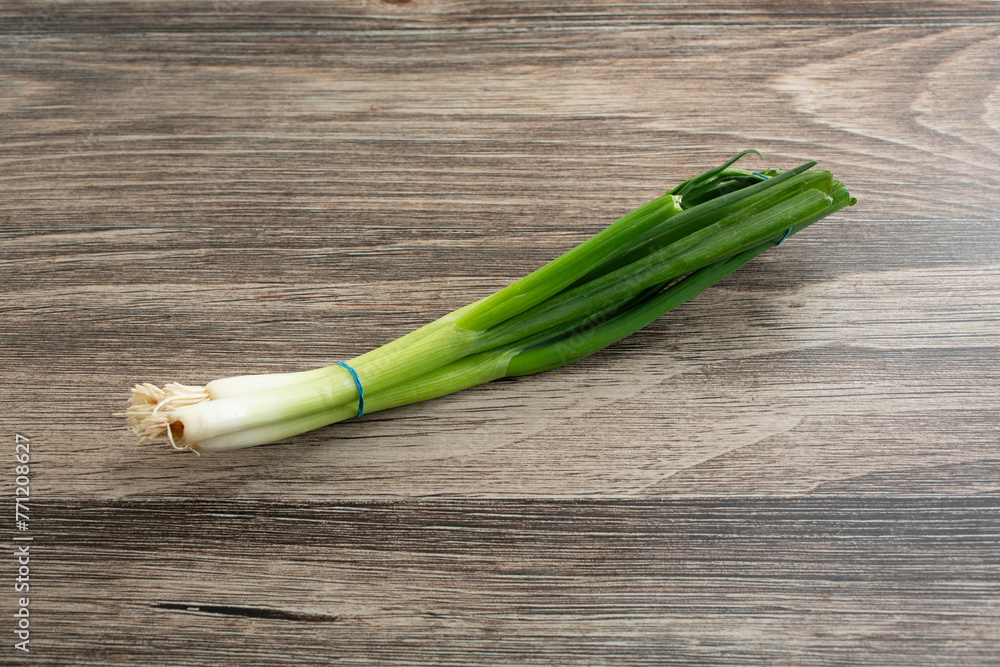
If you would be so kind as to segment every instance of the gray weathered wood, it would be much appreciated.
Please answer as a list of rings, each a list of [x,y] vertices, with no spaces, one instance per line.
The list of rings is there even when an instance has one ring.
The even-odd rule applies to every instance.
[[[271,664],[284,662],[638,664],[991,664],[1000,660],[998,569],[1000,522],[1000,12],[992,2],[505,2],[6,2],[0,12],[0,438],[31,437],[35,663]],[[236,374],[306,369],[358,354],[511,282],[677,182],[751,146],[780,168],[815,159],[845,182],[861,203],[805,231],[642,332],[588,360],[548,374],[503,382],[324,429],[281,445],[201,458],[136,444],[113,414],[134,382],[201,381]],[[15,599],[0,595],[6,619]],[[19,657],[0,646],[0,663]]]
[[[796,664],[986,664],[994,660],[1000,635],[994,602],[1000,594],[1000,555],[996,548],[997,498],[852,499],[814,498],[665,501],[414,501],[396,504],[214,502],[65,504],[46,520],[60,562],[45,579],[46,600],[38,605],[46,626],[39,652],[80,656],[80,664],[104,664],[108,657],[135,663],[272,662],[489,665],[498,664]],[[80,632],[104,618],[98,638]]]

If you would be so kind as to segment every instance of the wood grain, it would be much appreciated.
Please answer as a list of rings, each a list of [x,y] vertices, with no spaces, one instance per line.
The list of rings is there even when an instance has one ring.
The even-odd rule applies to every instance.
[[[51,624],[38,648],[53,656],[74,656],[78,664],[105,664],[109,657],[131,663],[208,665],[223,655],[238,663],[276,662],[479,665],[506,664],[783,664],[984,665],[996,658],[1000,557],[995,547],[997,498],[846,499],[812,498],[669,501],[416,501],[400,504],[243,503],[192,501],[175,504],[117,502],[101,506],[68,502],[46,519],[60,562],[47,573],[46,587],[59,600],[38,605]],[[80,631],[102,618],[101,654],[93,654],[94,639]]]
[[[1000,472],[1000,12],[993,2],[727,2],[370,0],[358,2],[1,2],[0,23],[0,433],[32,438],[32,524],[39,571],[35,663],[283,664],[294,660],[402,664],[993,664],[1000,660],[998,566]],[[284,444],[202,459],[135,444],[115,417],[131,384],[312,368],[368,350],[520,277],[672,185],[750,146],[779,168],[815,159],[847,183],[860,204],[810,228],[649,328],[590,359],[540,376],[501,382],[314,432]],[[4,619],[15,600],[0,595]],[[0,646],[0,663],[19,657]]]

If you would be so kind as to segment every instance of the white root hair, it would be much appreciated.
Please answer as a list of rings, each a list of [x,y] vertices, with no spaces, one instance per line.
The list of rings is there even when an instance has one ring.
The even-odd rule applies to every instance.
[[[194,450],[190,444],[181,445],[176,442],[171,426],[176,420],[172,418],[172,410],[182,407],[197,404],[211,399],[206,387],[184,385],[177,383],[166,384],[162,389],[150,383],[141,383],[132,388],[131,400],[126,412],[115,415],[125,417],[128,426],[139,438],[139,444],[144,444],[158,437],[166,437],[175,450]]]

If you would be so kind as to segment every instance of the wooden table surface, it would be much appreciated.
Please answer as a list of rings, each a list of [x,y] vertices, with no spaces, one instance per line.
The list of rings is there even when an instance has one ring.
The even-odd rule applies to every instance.
[[[0,561],[0,664],[220,664],[997,665],[1000,656],[1000,5],[992,2],[794,1],[642,2],[548,1],[128,2],[5,2],[0,5],[0,433],[5,444],[8,548]],[[786,168],[814,159],[846,183],[860,203],[814,226],[631,338],[575,365],[336,425],[274,446],[203,457],[136,443],[117,417],[131,385],[312,368],[354,356],[509,283],[585,239],[627,211],[747,147],[762,150],[768,166]],[[28,522],[15,525],[15,440],[30,439]],[[29,598],[29,655],[15,648],[22,595]],[[28,546],[30,593],[15,592],[18,550]]]

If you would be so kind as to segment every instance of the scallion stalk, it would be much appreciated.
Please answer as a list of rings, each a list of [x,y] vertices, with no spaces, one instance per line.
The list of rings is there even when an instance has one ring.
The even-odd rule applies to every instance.
[[[749,172],[730,166],[748,150],[723,165],[695,177],[618,220],[603,231],[533,273],[490,296],[455,311],[389,343],[348,361],[365,390],[365,412],[373,412],[433,398],[496,379],[543,372],[582,359],[633,333],[726,276],[788,236],[854,202],[843,184],[811,162],[788,171]],[[242,376],[215,380],[200,388],[172,383],[161,389],[148,383],[135,386],[125,417],[142,442],[165,436],[175,448],[203,452],[220,451],[270,443],[356,416],[359,404],[357,383],[349,370],[336,365],[302,372]]]

